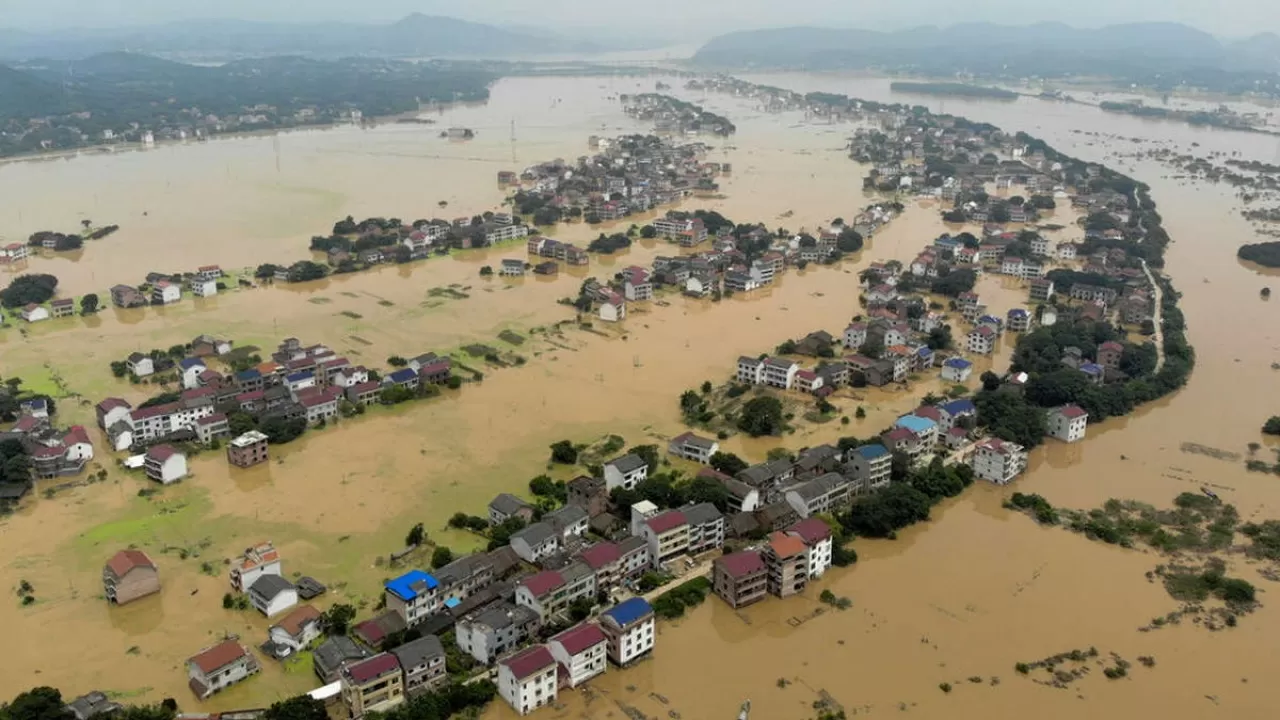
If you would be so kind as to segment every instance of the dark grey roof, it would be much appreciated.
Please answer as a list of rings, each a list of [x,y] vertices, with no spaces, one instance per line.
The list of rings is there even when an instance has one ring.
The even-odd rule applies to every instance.
[[[521,539],[532,548],[536,548],[555,536],[557,532],[548,524],[543,522],[537,522],[511,535],[511,540]]]
[[[605,467],[612,467],[625,475],[646,466],[647,464],[642,458],[634,454],[627,454],[607,463]]]
[[[519,606],[502,600],[480,613],[471,620],[472,623],[483,625],[495,630],[505,628],[515,624],[523,624],[537,618],[537,614],[530,609],[523,606]]]
[[[785,370],[789,369],[797,363],[786,359],[774,357],[770,357],[765,360],[765,365],[772,367]]]
[[[268,599],[273,599],[281,593],[286,591],[295,589],[293,584],[281,576],[270,574],[265,574],[258,578],[249,589],[252,594],[259,595]]]
[[[739,480],[748,485],[757,488],[771,483],[776,476],[767,465],[755,465],[739,472],[737,476]]]
[[[545,515],[542,521],[561,531],[574,525],[588,520],[588,515],[586,511],[580,507],[572,505],[567,505],[563,507]]]
[[[727,524],[730,534],[740,538],[760,530],[760,524],[755,517],[753,513],[741,512],[730,517]]]
[[[807,502],[822,496],[841,486],[848,485],[849,481],[838,473],[832,472],[821,476],[813,480],[799,484],[788,489],[788,492],[794,492]]]
[[[617,545],[619,551],[622,556],[628,555],[642,548],[647,547],[647,542],[645,538],[640,536],[630,536],[618,542]]]
[[[520,567],[521,560],[514,550],[508,546],[504,546],[487,553],[487,560],[493,564],[494,577],[504,577],[512,571]]]
[[[370,652],[346,636],[334,636],[327,640],[317,647],[313,653],[313,661],[318,675],[325,679],[335,676],[344,662],[362,659],[370,657]]]
[[[515,514],[523,509],[531,508],[531,505],[523,500],[509,493],[502,493],[495,497],[489,505],[489,508],[495,510],[501,514],[510,516]]]
[[[462,557],[433,572],[434,577],[444,586],[450,586],[464,581],[473,576],[487,564],[486,556],[482,554],[475,554]]]
[[[399,660],[402,668],[407,670],[427,663],[434,658],[443,658],[445,653],[442,643],[436,635],[426,635],[396,648],[391,651]]]
[[[594,571],[584,563],[575,561],[566,566],[558,571],[565,583],[568,584],[578,580],[585,576],[594,574]]]
[[[111,714],[121,709],[121,705],[112,701],[102,691],[92,691],[69,702],[66,707],[71,710],[77,720],[87,720],[93,716]]]
[[[723,518],[723,516],[717,508],[711,503],[701,503],[679,509],[687,521],[690,525],[704,525]]]
[[[740,480],[733,478],[724,478],[722,483],[731,495],[740,501],[746,498],[749,494],[756,490],[752,486]]]
[[[692,433],[687,433],[683,444],[709,450],[717,445],[716,441],[696,435]]]
[[[572,480],[566,485],[569,489],[583,494],[590,495],[605,488],[606,482],[601,478],[597,478],[583,475]]]

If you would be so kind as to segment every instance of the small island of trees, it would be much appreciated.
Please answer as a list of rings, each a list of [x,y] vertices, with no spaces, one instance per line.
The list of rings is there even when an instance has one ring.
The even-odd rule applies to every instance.
[[[1237,254],[1240,259],[1252,262],[1270,268],[1280,268],[1280,241],[1273,241],[1251,244],[1247,244],[1240,247]]]

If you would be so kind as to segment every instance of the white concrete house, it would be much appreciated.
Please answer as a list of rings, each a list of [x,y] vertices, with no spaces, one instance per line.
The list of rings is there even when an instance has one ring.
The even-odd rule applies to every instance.
[[[607,644],[607,637],[596,624],[586,623],[563,632],[549,639],[547,647],[558,663],[567,670],[569,688],[575,687],[606,671],[607,666],[606,652]]]
[[[971,465],[976,476],[999,485],[1007,484],[1025,469],[1027,462],[1026,452],[1020,445],[992,438],[978,444],[970,460]]]
[[[181,479],[188,474],[187,461],[186,456],[171,446],[162,444],[151,447],[145,454],[144,469],[148,477],[166,485]]]
[[[554,702],[557,696],[557,662],[545,646],[538,645],[501,660],[498,664],[498,692],[517,713],[523,716]]]
[[[296,587],[287,580],[278,575],[262,575],[249,587],[248,594],[251,604],[267,617],[272,617],[292,608],[297,605],[299,600]]]
[[[1050,410],[1047,415],[1046,434],[1064,442],[1071,443],[1084,439],[1087,431],[1088,413],[1077,405],[1069,404]]]
[[[609,659],[619,666],[625,666],[651,652],[655,646],[655,615],[650,605],[644,598],[634,597],[619,604],[602,613],[600,617],[600,629],[608,639],[607,652]]]

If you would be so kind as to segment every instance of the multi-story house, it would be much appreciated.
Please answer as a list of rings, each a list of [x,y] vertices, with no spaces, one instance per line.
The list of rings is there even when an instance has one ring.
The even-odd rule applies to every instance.
[[[522,644],[528,638],[534,635],[541,626],[541,621],[537,613],[527,607],[512,604],[505,601],[499,601],[473,614],[465,616],[457,622],[455,633],[458,647],[481,663],[486,665]]]
[[[680,511],[689,526],[689,539],[688,554],[693,555],[723,547],[725,538],[725,518],[712,503],[701,503],[681,508]]]
[[[719,445],[717,441],[699,436],[691,432],[687,432],[673,438],[669,443],[668,448],[669,454],[706,465],[710,463],[710,457],[719,451]]]
[[[350,717],[354,720],[372,712],[385,712],[405,702],[404,675],[396,655],[384,652],[367,659],[345,666],[340,673],[341,695]]]
[[[387,609],[398,614],[409,628],[421,622],[430,614],[439,610],[443,603],[439,589],[439,581],[427,572],[414,569],[385,582],[384,593]]]
[[[545,522],[537,522],[511,535],[510,542],[512,548],[520,558],[527,562],[536,564],[558,552],[561,547],[561,535],[549,524]]]
[[[633,267],[625,270],[623,283],[625,299],[629,301],[647,301],[652,299],[653,293],[653,284],[649,272],[643,268]]]
[[[1030,281],[1029,294],[1030,301],[1040,303],[1049,302],[1052,298],[1054,294],[1054,285],[1053,281],[1046,278],[1036,278]]]
[[[146,596],[159,592],[161,588],[157,566],[146,553],[140,550],[123,550],[116,553],[104,566],[103,575],[104,595],[109,602],[119,605],[123,605]]]
[[[1046,434],[1064,442],[1072,443],[1084,439],[1087,430],[1088,416],[1087,412],[1077,405],[1069,404],[1052,409],[1048,412],[1046,422]]]
[[[668,561],[688,553],[690,548],[691,528],[683,513],[677,510],[671,510],[648,518],[641,527],[641,533],[648,545],[651,563],[655,569],[662,569]]]
[[[867,342],[867,327],[866,323],[860,322],[853,322],[844,330],[843,343],[846,348],[855,350],[862,347]]]
[[[1025,469],[1027,461],[1026,451],[1019,445],[995,438],[991,438],[978,444],[972,456],[970,462],[976,476],[999,485],[1007,484]]]
[[[246,549],[242,557],[232,562],[229,576],[232,587],[239,592],[245,592],[263,575],[272,575],[283,576],[281,556],[270,541],[265,541]]]
[[[1010,332],[1029,332],[1032,324],[1032,316],[1025,308],[1012,308],[1007,315],[1007,327]]]
[[[515,586],[515,604],[532,609],[544,623],[566,611],[578,598],[594,598],[596,592],[595,573],[585,563],[574,562],[559,570],[546,570],[524,579]]]
[[[257,660],[249,650],[235,640],[228,640],[207,649],[187,660],[189,686],[198,699],[203,700],[259,672],[261,668]]]
[[[802,592],[807,585],[809,577],[807,560],[808,550],[803,540],[798,537],[781,532],[774,532],[765,545],[762,553],[768,570],[767,587],[769,592],[780,597],[787,597]]]
[[[599,618],[601,630],[607,638],[607,656],[616,664],[624,667],[652,651],[655,645],[655,615],[649,603],[643,597],[633,597],[603,612]]]
[[[547,644],[547,648],[567,675],[567,685],[571,688],[579,686],[594,677],[603,673],[608,668],[606,655],[608,639],[597,624],[586,623],[572,628],[552,637]]]
[[[748,384],[762,384],[764,380],[764,360],[743,356],[738,359],[737,374],[737,378],[738,382]]]
[[[852,484],[848,479],[836,472],[831,472],[814,479],[792,486],[786,490],[785,497],[789,505],[803,518],[837,509],[848,503],[851,498]]]
[[[938,422],[926,416],[913,414],[900,417],[895,423],[895,427],[907,428],[918,438],[922,447],[921,451],[926,453],[931,451],[938,441]],[[925,413],[941,415],[933,408],[922,409]]]
[[[796,363],[782,358],[768,358],[764,361],[763,376],[763,384],[772,387],[788,390],[793,387],[799,367]]]
[[[404,676],[405,693],[411,698],[436,688],[447,680],[445,650],[439,638],[434,635],[427,635],[397,647],[391,651],[396,657]]]
[[[589,518],[587,513],[583,508],[570,504],[548,513],[543,516],[543,522],[551,526],[560,536],[560,541],[562,545],[569,543],[574,537],[581,537],[587,532],[589,524]]]
[[[498,662],[498,692],[519,715],[526,715],[541,707],[554,703],[557,696],[557,662],[545,646],[537,645]]]
[[[760,552],[748,550],[722,556],[713,562],[713,577],[712,581],[714,592],[733,608],[738,609],[763,599],[767,593],[768,579],[768,572],[766,564]]]
[[[997,340],[997,333],[988,325],[982,325],[971,331],[966,337],[966,348],[969,352],[979,354],[990,354],[994,351]]]
[[[607,489],[611,492],[616,488],[621,487],[627,490],[632,490],[639,483],[647,478],[649,468],[645,460],[636,454],[628,454],[606,463],[603,467],[603,473]]]
[[[534,507],[522,499],[509,493],[501,493],[492,500],[488,506],[488,520],[491,525],[498,525],[514,517],[518,517],[527,522],[532,521],[534,514]]]
[[[820,578],[833,563],[833,537],[831,529],[824,521],[818,518],[812,517],[800,521],[787,530],[788,534],[798,538],[803,542],[806,548],[806,566],[810,578]]]
[[[892,455],[884,446],[877,443],[860,446],[848,453],[846,463],[847,472],[855,480],[860,491],[876,491],[888,486],[891,478]]]

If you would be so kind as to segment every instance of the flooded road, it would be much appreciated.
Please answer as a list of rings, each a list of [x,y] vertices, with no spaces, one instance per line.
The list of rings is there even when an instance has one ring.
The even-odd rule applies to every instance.
[[[478,278],[479,266],[524,255],[523,246],[476,251],[297,287],[228,293],[211,301],[53,322],[0,334],[0,374],[65,383],[62,415],[91,423],[92,403],[109,394],[149,395],[110,376],[108,361],[210,332],[268,349],[286,335],[329,344],[354,360],[382,367],[385,358],[496,340],[508,328],[531,339],[514,351],[529,361],[422,404],[372,412],[282,448],[269,465],[232,473],[218,452],[193,460],[194,478],[150,498],[137,497],[146,482],[113,468],[106,482],[42,497],[0,527],[7,552],[0,585],[33,584],[38,603],[0,605],[0,620],[24,652],[1,662],[4,697],[36,684],[55,684],[70,694],[101,687],[143,701],[172,696],[192,709],[181,662],[226,631],[260,644],[267,622],[255,614],[223,610],[224,558],[268,537],[282,549],[286,573],[310,574],[335,587],[322,604],[345,599],[371,609],[387,570],[381,562],[415,522],[424,522],[432,539],[462,551],[477,540],[441,529],[456,510],[478,513],[497,491],[520,490],[545,467],[549,443],[617,433],[634,445],[679,433],[678,394],[704,381],[728,379],[737,355],[759,353],[818,328],[838,332],[859,311],[857,272],[873,261],[910,258],[945,227],[932,207],[912,207],[843,265],[793,272],[768,291],[715,303],[671,296],[632,313],[623,326],[565,330],[562,338],[529,332],[573,317],[556,299],[574,295],[584,276],[604,276],[674,249],[651,241],[551,280]],[[594,701],[574,693],[551,717],[623,717],[617,700],[655,717],[726,718],[749,696],[760,718],[808,718],[822,689],[851,711],[899,712],[899,703],[929,716],[1078,717],[1082,710],[1106,716],[1202,717],[1216,708],[1255,718],[1268,703],[1265,674],[1279,670],[1269,651],[1280,617],[1266,606],[1233,631],[1212,634],[1188,626],[1140,635],[1135,628],[1175,607],[1161,588],[1143,578],[1155,557],[1093,544],[1001,510],[1003,491],[979,486],[935,511],[934,521],[890,542],[858,541],[859,566],[834,572],[797,599],[768,601],[736,615],[713,598],[680,623],[663,625],[654,660],[593,681]],[[0,190],[23,199],[0,210],[0,234],[14,239],[36,229],[74,226],[81,216],[122,225],[121,233],[86,248],[80,261],[39,260],[70,288],[89,289],[207,263],[235,266],[306,257],[306,241],[343,215],[454,216],[498,207],[497,171],[585,153],[588,134],[635,130],[607,94],[634,91],[648,80],[511,79],[497,84],[489,107],[451,109],[439,123],[477,128],[476,142],[447,145],[432,127],[343,128],[281,136],[278,170],[268,136],[110,156],[0,165]],[[1245,518],[1280,516],[1280,486],[1235,464],[1178,452],[1185,440],[1241,452],[1273,409],[1280,385],[1280,323],[1256,290],[1267,281],[1235,261],[1235,247],[1251,238],[1225,190],[1162,180],[1160,167],[1140,165],[1132,174],[1150,184],[1174,241],[1167,254],[1199,360],[1187,389],[1129,416],[1091,427],[1087,443],[1040,448],[1017,490],[1041,493],[1057,505],[1087,507],[1117,495],[1164,504],[1179,492],[1212,482]],[[840,151],[852,126],[807,125],[800,114],[765,115],[736,100],[711,95],[698,101],[733,118],[740,132],[712,154],[735,164],[721,199],[685,205],[718,209],[736,221],[809,228],[864,207],[860,168]],[[1117,150],[1077,129],[1173,139],[1270,158],[1258,137],[1151,122],[1041,101],[990,103],[946,99],[946,111],[1039,135],[1067,153],[1102,162]],[[1013,664],[1091,645],[1126,656],[1154,655],[1159,664],[1112,683],[1096,671],[1068,691],[1044,687],[1014,673]],[[160,564],[165,591],[125,609],[106,608],[98,579],[103,560],[130,543],[147,549]],[[879,430],[938,382],[900,392],[873,391],[835,404],[866,405],[865,420],[804,427],[783,442],[796,448]],[[310,669],[264,662],[264,674],[198,707],[254,707],[314,687]],[[886,80],[787,75],[755,80],[803,91],[819,89],[892,101]],[[999,315],[1026,299],[1017,284],[989,275],[978,290]],[[809,616],[823,588],[854,599],[854,607],[791,626],[787,619]],[[774,442],[733,440],[725,448],[758,461]],[[581,225],[560,228],[557,235],[583,242],[601,231]],[[469,297],[444,301],[429,292],[452,284]],[[129,222],[93,203],[107,193]],[[511,118],[516,116],[517,158],[512,159]]]

